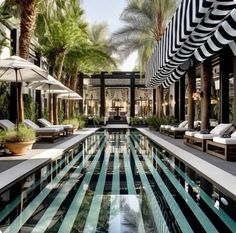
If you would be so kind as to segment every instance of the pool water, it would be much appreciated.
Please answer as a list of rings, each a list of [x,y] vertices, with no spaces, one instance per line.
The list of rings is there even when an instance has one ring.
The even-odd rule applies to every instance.
[[[0,194],[0,231],[5,232],[58,232],[62,233],[71,232],[83,232],[88,233],[92,232],[129,233],[145,232],[149,233],[162,232],[184,232],[188,233],[195,232],[236,232],[235,200],[233,200],[217,187],[210,183],[175,157],[136,130],[114,131],[101,130],[89,137],[69,150],[63,155],[22,180],[9,189]]]

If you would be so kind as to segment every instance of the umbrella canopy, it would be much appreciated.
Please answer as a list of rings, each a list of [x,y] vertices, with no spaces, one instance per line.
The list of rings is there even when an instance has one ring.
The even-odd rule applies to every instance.
[[[52,91],[54,93],[60,93],[69,92],[70,90],[70,89],[54,78],[50,75],[48,75],[47,80],[40,81],[31,83],[28,87],[37,90],[42,90],[51,92]]]
[[[17,129],[18,131],[19,113],[19,93],[17,85],[18,82],[30,82],[35,81],[46,80],[48,75],[48,72],[44,70],[30,62],[20,57],[16,56],[11,56],[11,57],[0,60],[0,81],[15,82],[16,84],[16,103],[17,108],[16,115],[16,121]]]
[[[11,57],[0,60],[0,81],[17,82],[19,81],[24,82],[30,82],[34,81],[47,80],[48,72],[44,70],[30,62],[20,57],[16,56],[11,56]]]
[[[82,100],[83,98],[77,93],[73,91],[72,91],[67,94],[62,94],[58,95],[58,98],[66,99],[71,100]]]

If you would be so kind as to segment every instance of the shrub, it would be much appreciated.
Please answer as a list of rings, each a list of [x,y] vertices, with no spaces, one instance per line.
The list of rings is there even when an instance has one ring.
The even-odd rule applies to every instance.
[[[20,125],[19,126],[18,131],[14,129],[6,131],[1,131],[0,134],[0,143],[13,142],[25,142],[34,141],[36,137],[35,132],[33,129],[25,127],[26,126]]]
[[[176,124],[176,120],[173,116],[169,116],[159,117],[154,115],[152,116],[151,116],[147,118],[147,122],[149,126],[151,129],[159,131],[160,127],[160,125],[166,124],[170,124],[171,125]]]
[[[70,118],[72,119],[62,121],[62,124],[68,125],[66,124],[72,124],[74,128],[77,128],[75,129],[79,128],[79,120],[76,118]]]

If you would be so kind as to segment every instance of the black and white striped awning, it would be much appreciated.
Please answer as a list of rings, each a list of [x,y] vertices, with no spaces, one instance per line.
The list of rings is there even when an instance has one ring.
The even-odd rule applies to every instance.
[[[221,49],[226,45],[232,43],[236,37],[236,0],[183,0],[167,27],[163,36],[154,49],[153,53],[147,63],[145,79],[146,79],[146,85],[150,87],[155,87],[162,84],[166,88],[184,75],[189,66],[191,59],[202,61]]]

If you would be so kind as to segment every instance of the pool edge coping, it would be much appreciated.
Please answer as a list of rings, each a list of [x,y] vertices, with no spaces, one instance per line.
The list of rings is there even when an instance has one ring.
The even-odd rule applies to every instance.
[[[87,128],[86,131],[81,134],[82,131],[78,131],[76,136],[60,144],[55,146],[50,149],[43,149],[43,151],[39,153],[38,153],[25,161],[18,164],[10,168],[5,171],[0,173],[1,177],[0,182],[0,193],[4,192],[9,187],[20,180],[21,179],[28,174],[29,174],[42,165],[57,157],[61,155],[67,150],[74,145],[81,142],[83,140],[92,134],[96,132],[99,128]],[[49,150],[51,154],[52,153],[49,157],[48,154]],[[63,149],[58,147],[64,147]]]
[[[162,146],[173,154],[178,158],[183,161],[190,167],[194,168],[196,170],[208,179],[214,184],[215,184],[220,187],[225,191],[226,191],[229,196],[235,200],[236,200],[236,178],[235,176],[212,164],[187,151],[177,146],[172,144],[164,139],[155,134],[148,129],[141,128],[137,128],[137,130],[138,130],[156,143]],[[177,154],[182,154],[180,155]]]

